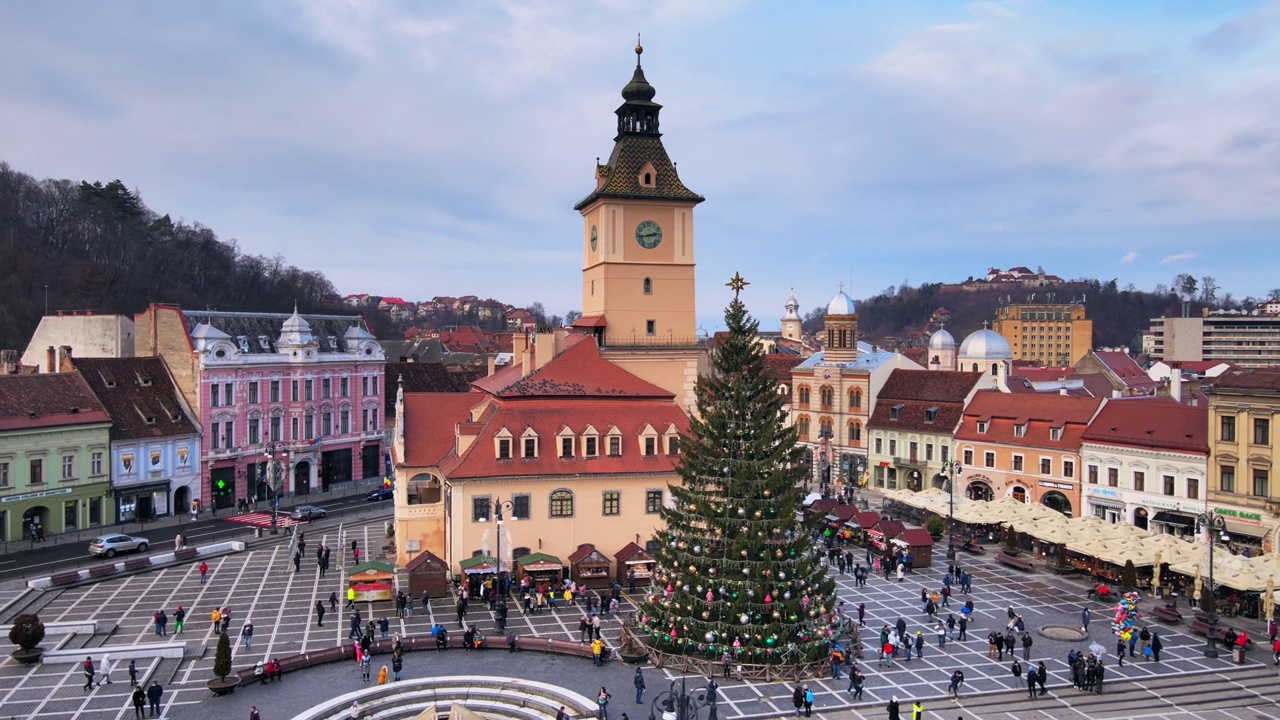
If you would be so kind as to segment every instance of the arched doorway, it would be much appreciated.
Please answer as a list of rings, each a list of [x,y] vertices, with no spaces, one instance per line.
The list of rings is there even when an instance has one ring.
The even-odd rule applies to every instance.
[[[1047,507],[1068,516],[1072,516],[1072,506],[1070,501],[1063,493],[1056,491],[1049,491],[1042,496],[1041,503]]]
[[[310,491],[310,461],[303,460],[298,462],[294,468],[294,479],[293,486],[295,495],[308,495]]]
[[[32,526],[41,528],[48,532],[52,532],[48,524],[49,516],[49,512],[47,508],[43,506],[33,506],[24,512],[22,519],[24,537],[30,537]]]
[[[906,474],[907,486],[909,490],[917,492],[922,489],[922,476],[919,470],[912,470]]]
[[[983,481],[972,481],[967,487],[965,493],[968,499],[978,501],[990,501],[994,499],[994,493],[990,485]]]
[[[1149,521],[1148,512],[1145,508],[1139,507],[1134,510],[1133,526],[1143,530],[1149,529]]]
[[[190,489],[184,485],[174,489],[173,504],[171,515],[177,516],[180,513],[185,513],[190,512]]]
[[[1010,497],[1019,502],[1026,503],[1028,495],[1027,489],[1019,485],[1014,485],[1009,492],[1009,497]]]
[[[932,481],[932,487],[936,489],[946,490],[948,481],[948,477],[941,473],[935,475]]]

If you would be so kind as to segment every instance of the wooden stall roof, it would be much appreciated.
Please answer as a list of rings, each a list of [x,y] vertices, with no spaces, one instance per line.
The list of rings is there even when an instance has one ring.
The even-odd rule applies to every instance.
[[[882,519],[872,528],[888,538],[893,538],[898,536],[905,528],[904,524],[900,521]]]
[[[812,515],[824,515],[832,510],[839,502],[833,498],[824,498],[816,501],[806,509],[806,513]]]
[[[405,569],[412,572],[433,565],[447,568],[447,563],[427,549],[412,559],[405,565]]]
[[[833,521],[840,522],[844,522],[849,520],[855,516],[858,512],[857,506],[850,504],[843,504],[835,507],[827,514],[826,518]]]
[[[516,560],[516,564],[526,571],[532,571],[558,569],[563,569],[563,564],[559,558],[546,553],[534,553],[520,557]]]
[[[615,554],[615,559],[624,564],[637,564],[655,562],[655,560],[644,548],[633,542],[630,542]]]
[[[592,565],[610,565],[609,559],[597,550],[593,544],[586,543],[578,546],[578,549],[568,557],[569,563],[575,565],[581,564]]]
[[[877,512],[871,511],[860,511],[853,517],[853,521],[862,529],[869,529],[873,527],[881,521],[881,517]]]
[[[931,535],[927,530],[920,528],[904,528],[896,537],[902,540],[912,547],[933,546],[934,542]]]

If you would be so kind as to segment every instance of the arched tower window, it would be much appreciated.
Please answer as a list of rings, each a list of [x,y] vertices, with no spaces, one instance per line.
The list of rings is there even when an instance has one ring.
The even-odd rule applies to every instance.
[[[849,394],[849,405],[851,409],[860,409],[862,406],[862,394],[861,389],[852,389]]]
[[[833,389],[829,386],[822,386],[820,389],[820,402],[823,407],[831,407],[833,403],[833,398],[834,394]]]
[[[646,295],[652,295],[652,282],[651,278],[646,277],[643,281],[643,293]]]
[[[856,421],[851,421],[848,425],[848,439],[850,444],[856,444],[861,442],[862,436],[862,429],[860,423]]]
[[[995,363],[993,363],[990,368],[992,377],[993,376],[997,376],[998,374],[998,365]]]
[[[798,433],[801,439],[807,439],[810,432],[810,419],[806,416],[801,416],[796,423]]]
[[[808,405],[810,402],[810,387],[803,385],[798,388],[798,403],[802,405]]]

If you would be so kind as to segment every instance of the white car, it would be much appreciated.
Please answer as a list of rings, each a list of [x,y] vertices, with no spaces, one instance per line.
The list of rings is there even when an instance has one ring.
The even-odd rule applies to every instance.
[[[100,536],[92,540],[89,546],[89,552],[93,555],[100,555],[109,558],[114,557],[117,553],[130,551],[145,552],[149,545],[149,541],[145,538],[122,535]]]

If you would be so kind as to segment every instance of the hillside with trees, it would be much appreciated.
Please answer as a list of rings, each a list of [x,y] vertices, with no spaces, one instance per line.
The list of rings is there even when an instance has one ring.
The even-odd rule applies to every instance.
[[[48,179],[39,181],[0,162],[0,282],[5,289],[0,299],[0,348],[24,348],[45,309],[46,288],[50,310],[89,309],[105,313],[136,313],[152,302],[171,302],[194,308],[289,312],[296,301],[302,311],[333,311],[341,306],[333,284],[321,273],[296,268],[279,256],[267,257],[243,253],[234,240],[221,241],[211,228],[176,221],[147,207],[139,196],[118,179],[105,184]]]
[[[1083,298],[1087,317],[1094,321],[1094,347],[1128,347],[1136,354],[1141,348],[1141,334],[1149,327],[1151,318],[1181,315],[1184,301],[1190,314],[1199,316],[1203,309],[1250,312],[1266,299],[1247,297],[1238,301],[1231,292],[1223,292],[1211,275],[1199,279],[1184,273],[1175,277],[1169,286],[1159,285],[1152,291],[1137,290],[1132,284],[1120,289],[1117,280],[1076,279],[1033,291],[1023,288],[1007,289],[962,290],[936,283],[928,283],[915,287],[904,285],[887,288],[875,296],[857,301],[860,334],[866,341],[893,347],[918,345],[936,328],[929,324],[933,315],[940,307],[951,312],[945,327],[958,339],[982,327],[984,321],[993,321],[998,307],[1011,296],[1014,303],[1026,302],[1032,291],[1041,303],[1049,292],[1060,302]],[[804,331],[809,334],[821,327],[824,308],[818,307],[804,315]]]

